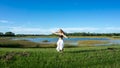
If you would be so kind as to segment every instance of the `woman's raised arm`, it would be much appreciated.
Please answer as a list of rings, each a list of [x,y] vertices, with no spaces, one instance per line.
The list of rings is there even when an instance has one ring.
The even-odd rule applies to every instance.
[[[53,34],[60,35],[60,33],[58,32],[53,32]]]
[[[61,34],[64,36],[62,37],[68,38],[65,34]]]

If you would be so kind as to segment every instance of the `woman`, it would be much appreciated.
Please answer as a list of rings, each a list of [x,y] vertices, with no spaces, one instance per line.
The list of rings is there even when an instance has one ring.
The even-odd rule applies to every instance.
[[[68,38],[65,34],[63,30],[61,29],[59,29],[58,32],[54,32],[54,34],[59,35],[59,38],[57,42],[57,46],[56,50],[59,52],[62,52],[63,50],[64,44],[63,37]]]

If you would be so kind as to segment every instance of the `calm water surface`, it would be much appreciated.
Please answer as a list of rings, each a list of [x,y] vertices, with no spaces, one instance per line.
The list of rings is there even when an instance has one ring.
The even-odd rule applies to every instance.
[[[112,40],[108,38],[67,38],[69,39],[64,39],[65,43],[74,45],[78,45],[77,44],[78,41],[89,40],[95,40],[106,41],[110,42],[107,44],[120,44],[120,39],[118,40]],[[44,42],[43,41],[47,40],[45,41],[49,41],[47,43],[56,43],[58,39],[59,38],[15,38],[12,40],[26,40],[39,43],[46,43]]]

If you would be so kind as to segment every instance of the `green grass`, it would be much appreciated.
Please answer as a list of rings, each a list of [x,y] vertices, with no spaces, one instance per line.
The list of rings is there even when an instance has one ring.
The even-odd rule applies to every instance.
[[[0,48],[0,68],[119,68],[120,66],[120,48],[119,44],[118,46],[112,45],[114,46],[97,46],[85,47],[69,48],[65,48],[63,53],[59,53],[54,49],[56,48]],[[9,56],[12,56],[12,58],[9,58]]]

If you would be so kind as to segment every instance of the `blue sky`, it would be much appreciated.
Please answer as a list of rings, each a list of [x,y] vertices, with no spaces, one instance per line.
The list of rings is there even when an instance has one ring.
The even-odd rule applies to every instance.
[[[66,32],[87,32],[106,33],[110,33],[114,32],[116,33],[120,32],[120,1],[118,0],[0,0],[0,32],[4,32],[11,31],[17,34],[49,34],[53,31],[55,31],[60,28],[61,28]]]

